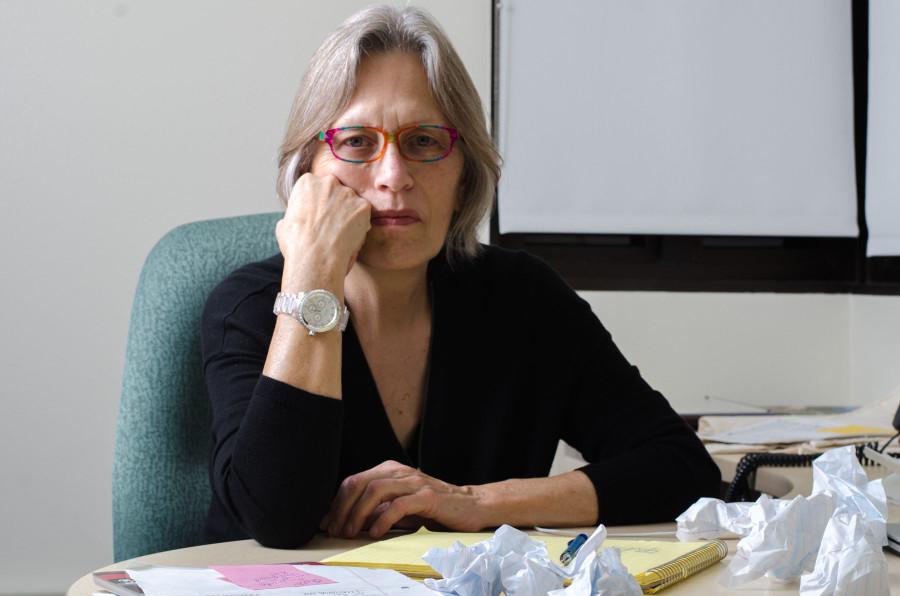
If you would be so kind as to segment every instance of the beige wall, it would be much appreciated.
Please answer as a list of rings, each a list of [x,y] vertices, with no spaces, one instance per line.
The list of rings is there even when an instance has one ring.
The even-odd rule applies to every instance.
[[[613,293],[592,293],[585,293],[600,318],[606,322],[619,346],[641,369],[648,381],[659,388],[679,410],[704,410],[703,397],[707,396],[760,405],[791,403],[840,404],[846,402],[851,386],[850,355],[850,306],[856,299],[845,295],[674,293],[653,292]]]
[[[275,154],[290,101],[308,57],[327,32],[364,2],[165,0],[5,0],[0,3],[0,185],[5,216],[0,219],[0,249],[4,256],[0,312],[3,413],[0,417],[0,594],[59,593],[80,575],[111,560],[110,474],[115,421],[130,303],[142,260],[154,242],[167,230],[186,221],[277,209],[274,193]],[[761,403],[858,403],[877,397],[900,382],[900,299],[870,297],[639,293],[588,293],[588,297],[625,352],[679,408],[706,394]],[[490,0],[429,1],[417,3],[431,10],[447,29],[487,101],[490,87]]]
[[[900,296],[859,296],[853,298],[850,305],[850,340],[851,352],[850,371],[851,379],[850,392],[856,403],[865,403],[881,397],[885,397],[900,386]]]

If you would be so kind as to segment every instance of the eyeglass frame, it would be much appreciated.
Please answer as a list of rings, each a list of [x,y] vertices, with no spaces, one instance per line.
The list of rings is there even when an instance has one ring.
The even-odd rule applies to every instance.
[[[418,163],[432,163],[442,160],[451,154],[459,135],[457,128],[433,124],[414,124],[402,128],[394,132],[390,132],[378,127],[362,125],[354,125],[334,128],[319,132],[317,137],[319,141],[328,143],[333,156],[342,162],[359,164],[372,163],[382,159],[390,142],[397,144],[398,151],[405,160]],[[442,129],[448,132],[450,136],[450,146],[444,154],[436,158],[421,160],[411,159],[406,156],[397,141],[399,135],[408,130],[412,130],[418,128],[425,128]],[[374,158],[367,160],[351,160],[340,157],[333,147],[333,139],[335,134],[341,130],[364,129],[376,131],[382,135],[384,142],[380,152]]]

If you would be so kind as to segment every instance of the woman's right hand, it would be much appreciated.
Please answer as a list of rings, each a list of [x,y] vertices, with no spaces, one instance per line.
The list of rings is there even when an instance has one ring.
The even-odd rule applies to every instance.
[[[276,225],[276,236],[284,261],[281,292],[293,294],[319,289],[330,291],[343,304],[345,278],[356,255],[362,246],[370,226],[370,203],[345,186],[335,176],[318,176],[307,173],[300,177],[293,187],[284,216]],[[262,373],[278,381],[315,394],[337,399],[341,399],[341,332],[331,332],[312,336],[308,329],[291,317],[279,317],[276,321]]]
[[[286,276],[295,271],[304,278],[317,272],[327,276],[339,271],[345,276],[350,270],[371,226],[371,204],[331,175],[321,176],[305,173],[294,184],[284,216],[275,227],[275,234],[284,259]],[[296,288],[302,291],[309,288]]]
[[[331,175],[319,176],[307,172],[299,178],[293,187],[284,216],[276,225],[276,237],[285,262],[285,278],[297,277],[314,280],[319,276],[330,277],[339,271],[344,276],[349,272],[371,226],[370,220],[371,204]],[[307,287],[297,287],[286,291],[302,291],[311,289]],[[296,280],[299,286],[303,285],[302,281]]]

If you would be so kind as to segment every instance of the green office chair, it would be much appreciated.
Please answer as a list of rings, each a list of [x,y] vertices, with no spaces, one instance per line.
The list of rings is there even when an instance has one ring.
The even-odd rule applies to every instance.
[[[205,299],[213,287],[236,268],[279,252],[273,229],[282,213],[268,213],[190,223],[176,228],[164,236],[149,253],[140,276],[131,315],[116,436],[112,486],[114,559],[120,561],[145,554],[199,544],[211,494],[208,477],[208,459],[211,442],[208,400],[201,365],[200,320]]]

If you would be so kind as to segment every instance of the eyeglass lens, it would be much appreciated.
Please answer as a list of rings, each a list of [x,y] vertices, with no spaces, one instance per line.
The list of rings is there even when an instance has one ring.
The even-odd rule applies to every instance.
[[[400,131],[397,137],[397,144],[400,154],[406,159],[414,161],[434,161],[445,157],[452,148],[452,140],[450,132],[442,128],[416,127]],[[354,162],[364,162],[376,158],[382,151],[385,141],[385,136],[380,130],[364,127],[351,127],[335,131],[332,137],[332,148],[338,158]]]

